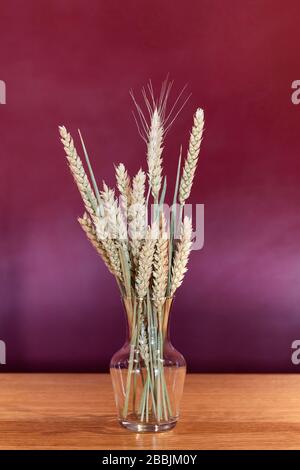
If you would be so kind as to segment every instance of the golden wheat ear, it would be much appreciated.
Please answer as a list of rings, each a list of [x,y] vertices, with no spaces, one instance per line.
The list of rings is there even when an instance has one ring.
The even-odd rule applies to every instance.
[[[168,280],[169,256],[169,242],[167,238],[166,239],[165,222],[162,217],[160,235],[157,241],[153,261],[153,302],[157,309],[164,303],[165,299]]]
[[[83,200],[85,207],[86,211],[93,217],[97,215],[97,200],[84,169],[82,162],[80,158],[74,145],[73,139],[64,126],[59,126],[59,131],[62,143],[64,147],[65,153],[69,166],[71,172]]]
[[[190,217],[185,216],[182,224],[181,233],[181,237],[177,245],[175,253],[173,266],[172,271],[171,286],[170,295],[173,296],[175,292],[182,283],[187,270],[187,266],[192,244],[192,226]]]
[[[149,184],[154,200],[158,202],[158,199],[162,181],[162,163],[163,137],[164,133],[163,124],[161,117],[157,108],[155,108],[152,115],[151,120],[148,136],[147,143],[147,158],[148,168]]]
[[[143,238],[144,240],[146,229],[146,216],[145,193],[145,186],[146,176],[144,172],[140,169],[137,174],[133,179],[132,185],[131,200],[131,205],[129,206],[128,213],[129,230],[131,239],[130,240],[130,245],[132,257],[135,267],[137,267],[139,257]]]
[[[182,206],[190,195],[198,160],[202,138],[204,126],[204,113],[202,109],[198,108],[194,116],[194,122],[191,133],[190,138],[188,152],[184,165],[183,171],[180,183],[179,192],[179,201]]]
[[[128,207],[130,206],[131,200],[131,185],[130,178],[126,169],[123,163],[120,163],[115,169],[117,186],[120,193],[121,198],[122,208],[126,217],[127,217]]]
[[[135,281],[135,285],[137,296],[140,300],[146,296],[148,289],[150,280],[152,273],[152,268],[155,245],[156,242],[153,236],[152,230],[149,227],[146,236],[145,242],[141,250],[138,263],[138,268],[136,277]]]
[[[113,275],[115,274],[110,263],[109,258],[101,242],[101,241],[98,240],[97,236],[96,229],[93,224],[93,223],[86,212],[83,216],[82,218],[78,218],[78,222],[79,222],[87,237],[97,252],[101,257],[109,270]]]

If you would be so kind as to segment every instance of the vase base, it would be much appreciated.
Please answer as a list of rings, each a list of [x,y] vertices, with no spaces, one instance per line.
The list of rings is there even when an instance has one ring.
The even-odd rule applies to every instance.
[[[119,420],[120,424],[127,429],[133,432],[139,433],[156,432],[165,432],[170,430],[174,428],[177,422],[178,421],[174,421],[167,423],[163,423],[159,424],[155,423],[138,423],[132,422],[125,420]]]

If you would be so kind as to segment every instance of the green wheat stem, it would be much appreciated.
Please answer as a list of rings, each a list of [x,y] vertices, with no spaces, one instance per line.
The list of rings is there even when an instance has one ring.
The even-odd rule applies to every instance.
[[[99,192],[98,185],[97,185],[93,171],[85,144],[82,136],[81,133],[80,129],[78,129],[78,131],[85,158],[88,168],[91,179],[99,206],[99,210],[101,210],[102,206],[101,198]]]
[[[129,363],[127,374],[127,381],[126,386],[125,401],[123,409],[123,417],[126,418],[128,413],[129,400],[131,381],[131,377],[133,366],[133,361],[135,352],[136,340],[137,333],[136,318],[136,304],[134,301],[133,323],[133,330],[130,348],[130,352]]]
[[[139,412],[141,416],[141,421],[144,421],[145,408],[146,404],[147,389],[148,385],[148,377],[147,375],[146,381],[142,394],[140,405]]]
[[[154,388],[153,381],[150,380],[150,388],[152,401],[152,405],[155,416],[157,415],[155,400],[154,392]]]
[[[125,287],[126,295],[127,297],[131,297],[130,275],[130,271],[129,269],[127,260],[125,258],[123,250],[119,245],[118,249],[120,258],[121,267],[123,275]]]
[[[147,384],[146,401],[146,422],[149,422],[149,395],[150,383],[150,379],[151,381],[149,372],[148,370],[148,374],[147,378],[148,376]]]
[[[153,368],[154,367],[153,356],[153,348],[152,339],[153,335],[152,316],[150,297],[149,291],[148,290],[147,297],[147,313],[148,331],[148,335],[149,355],[150,369],[151,379],[150,384],[152,399],[152,404],[154,411],[155,415],[156,413],[156,409],[154,393],[153,384],[154,384],[155,376]]]
[[[159,313],[160,316],[159,325],[160,349],[160,365],[159,363],[161,379],[162,396],[163,412],[163,413],[166,420],[168,419],[167,408],[166,397],[166,393],[168,393],[165,385],[164,372],[164,361],[163,357],[164,345],[163,331],[162,328],[163,320],[162,307]]]
[[[168,286],[167,290],[168,294],[170,293],[171,283],[172,264],[173,252],[173,246],[175,234],[176,218],[176,208],[177,200],[179,185],[180,172],[181,166],[182,152],[182,148],[181,146],[178,162],[176,180],[174,192],[173,199],[171,214],[170,228],[169,243],[169,258],[168,281]]]

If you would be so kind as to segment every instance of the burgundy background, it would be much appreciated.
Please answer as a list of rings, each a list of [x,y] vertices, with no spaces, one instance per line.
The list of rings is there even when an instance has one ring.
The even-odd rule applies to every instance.
[[[247,0],[158,1],[154,0],[98,1],[32,1],[0,1],[0,78],[7,83],[7,104],[0,106],[1,204],[0,259],[1,271],[0,294],[0,338],[7,342],[7,365],[0,370],[107,370],[110,357],[122,344],[124,329],[123,316],[116,285],[86,240],[75,218],[82,213],[82,203],[69,173],[57,133],[57,125],[63,123],[75,134],[78,126],[83,131],[99,179],[113,184],[113,162],[124,161],[132,173],[137,171],[145,155],[144,143],[139,139],[131,114],[130,87],[138,91],[150,76],[157,87],[168,71],[179,89],[187,82],[193,95],[168,137],[165,155],[165,166],[170,183],[174,177],[179,146],[187,143],[192,114],[199,104],[206,110],[206,129],[197,176],[191,201],[205,203],[205,248],[194,253],[184,287],[178,293],[173,313],[172,334],[174,344],[186,357],[191,371],[298,371],[291,363],[291,342],[300,337],[300,140],[300,108],[291,103],[291,82],[299,77],[299,25],[300,5],[299,1]]]

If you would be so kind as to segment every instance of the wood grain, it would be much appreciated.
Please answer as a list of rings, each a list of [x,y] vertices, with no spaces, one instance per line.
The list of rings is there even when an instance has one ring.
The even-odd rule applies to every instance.
[[[111,383],[108,375],[86,374],[9,374],[1,373],[0,378],[0,449],[180,449],[300,449],[300,375],[229,375],[195,374],[187,377],[180,421],[175,429],[167,433],[155,434],[134,434],[120,427],[116,420]]]

